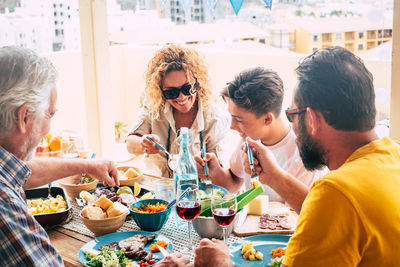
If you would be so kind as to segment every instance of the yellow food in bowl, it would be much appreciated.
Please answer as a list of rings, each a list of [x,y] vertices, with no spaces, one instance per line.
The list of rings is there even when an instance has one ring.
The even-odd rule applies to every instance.
[[[56,198],[52,197],[45,199],[41,198],[35,199],[28,199],[27,201],[27,205],[29,210],[31,214],[35,215],[38,214],[42,214],[59,212],[63,211],[67,209],[67,204],[63,197],[61,195],[57,195]]]

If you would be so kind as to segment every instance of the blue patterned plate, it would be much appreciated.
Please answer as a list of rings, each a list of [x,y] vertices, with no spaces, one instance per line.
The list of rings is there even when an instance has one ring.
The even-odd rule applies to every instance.
[[[138,234],[143,235],[155,235],[155,240],[164,240],[168,245],[166,250],[172,253],[173,247],[171,240],[164,236],[160,234],[142,231],[129,231],[127,232],[118,232],[105,235],[96,238],[82,246],[78,253],[78,258],[81,263],[86,266],[87,259],[84,253],[84,249],[94,249],[99,250],[99,247],[102,246],[107,245],[113,242],[118,242]],[[160,259],[164,258],[160,252],[155,252],[157,253],[153,253],[153,258]],[[149,251],[149,245],[155,242],[149,242],[144,248],[144,250]]]
[[[260,266],[264,267],[268,265],[271,259],[271,254],[272,249],[276,249],[280,247],[285,248],[291,236],[287,235],[263,234],[265,235],[258,235],[247,237],[237,241],[229,247],[230,255],[232,262],[237,266],[256,267]],[[244,241],[248,241],[252,242],[254,249],[263,253],[263,260],[261,261],[258,260],[252,261],[244,259],[241,253],[241,245]]]

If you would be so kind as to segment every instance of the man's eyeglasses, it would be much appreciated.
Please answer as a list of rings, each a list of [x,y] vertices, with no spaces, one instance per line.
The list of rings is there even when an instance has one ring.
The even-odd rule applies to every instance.
[[[191,95],[197,92],[198,86],[196,81],[193,85],[189,83],[186,83],[180,87],[168,87],[167,86],[168,90],[162,90],[162,92],[163,96],[167,99],[175,99],[179,97],[180,92],[181,92],[185,95]]]
[[[307,108],[301,108],[289,109],[289,108],[285,110],[285,111],[288,121],[292,123],[295,115],[296,115],[306,112]]]

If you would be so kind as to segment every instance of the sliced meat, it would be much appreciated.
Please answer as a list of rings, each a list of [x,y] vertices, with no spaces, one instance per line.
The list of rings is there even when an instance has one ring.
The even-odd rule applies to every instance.
[[[147,243],[155,239],[155,235],[148,235],[150,236],[144,235],[136,235],[121,241],[118,244],[121,249],[125,249],[127,251],[133,251],[142,250]]]
[[[131,194],[123,193],[119,195],[120,200],[121,198],[121,203],[129,207],[135,200],[133,195]]]
[[[100,251],[103,247],[107,246],[109,250],[115,250],[118,244],[118,242],[112,242],[112,243],[102,246],[99,247]]]
[[[131,259],[136,258],[139,252],[143,250],[138,249],[140,250],[135,250],[125,251],[125,253],[124,253],[127,258]]]
[[[129,238],[121,241],[118,244],[121,249],[125,249],[126,251],[135,250],[133,251],[141,250],[143,249],[147,242],[147,236],[143,235],[136,235],[134,236]]]
[[[280,230],[287,230],[292,229],[292,227],[289,223],[288,221],[288,217],[285,215],[274,215],[264,214],[264,215],[260,217],[259,226],[261,229]]]

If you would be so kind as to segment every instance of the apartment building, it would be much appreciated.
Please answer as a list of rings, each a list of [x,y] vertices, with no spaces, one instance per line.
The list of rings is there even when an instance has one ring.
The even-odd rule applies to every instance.
[[[332,19],[327,18],[323,19],[305,19],[292,21],[292,24],[296,26],[294,42],[296,43],[292,50],[299,53],[311,53],[321,48],[325,48],[335,46],[341,46],[357,54],[362,53],[392,39],[392,20],[386,20],[373,22],[365,18],[349,19]]]

